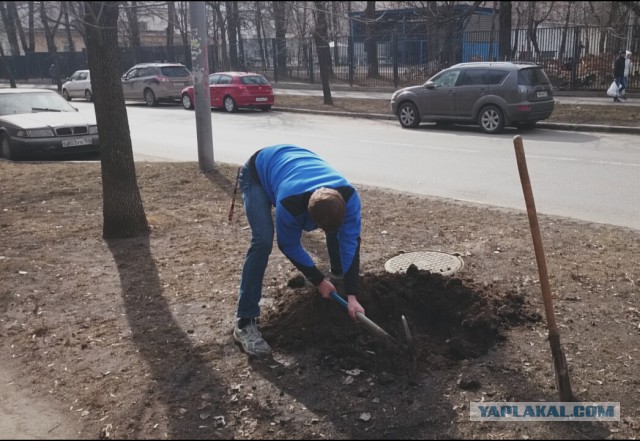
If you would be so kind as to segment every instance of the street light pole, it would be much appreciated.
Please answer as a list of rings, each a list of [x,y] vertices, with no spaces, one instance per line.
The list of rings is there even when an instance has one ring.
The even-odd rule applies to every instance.
[[[199,163],[201,171],[208,172],[214,170],[214,165],[210,97],[210,91],[208,81],[209,72],[208,63],[208,44],[206,20],[206,9],[204,1],[189,1],[191,29],[191,42],[192,72],[194,85],[196,126]]]

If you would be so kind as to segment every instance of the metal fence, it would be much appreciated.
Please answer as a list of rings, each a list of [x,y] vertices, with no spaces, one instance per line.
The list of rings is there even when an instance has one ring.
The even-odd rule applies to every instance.
[[[636,54],[640,47],[640,28],[636,27],[614,30],[610,28],[581,26],[565,28],[543,28],[530,35],[525,29],[512,30],[508,55],[500,56],[499,31],[464,32],[451,39],[450,34],[432,32],[429,39],[416,37],[399,38],[395,35],[376,36],[371,38],[336,37],[327,42],[330,54],[330,83],[335,84],[396,88],[422,83],[440,70],[459,62],[486,61],[529,61],[543,66],[554,87],[559,90],[578,90],[605,91],[612,81],[614,59],[621,50],[629,50]],[[320,83],[318,49],[313,38],[298,39],[245,39],[238,55],[238,66],[230,66],[228,53],[217,44],[210,45],[208,55],[211,72],[234,69],[260,72],[275,83],[285,81]],[[123,73],[135,63],[171,61],[191,66],[190,49],[182,46],[156,46],[137,48],[121,48],[121,69]],[[52,59],[49,53],[31,53],[21,56],[6,56],[9,66],[16,79],[46,78]],[[63,78],[80,69],[88,69],[86,52],[62,52],[58,54],[60,61],[60,73]],[[635,62],[630,77],[629,91],[640,90],[640,66]],[[0,69],[0,75],[4,78],[4,70]],[[371,57],[368,52],[376,52]]]

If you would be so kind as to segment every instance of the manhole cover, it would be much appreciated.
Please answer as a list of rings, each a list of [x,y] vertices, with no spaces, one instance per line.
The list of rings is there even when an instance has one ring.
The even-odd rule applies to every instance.
[[[429,251],[425,252],[417,252],[403,253],[388,260],[385,264],[385,271],[392,273],[404,273],[412,263],[420,270],[427,270],[433,273],[437,273],[443,275],[450,275],[458,271],[463,267],[464,263],[461,258],[455,255],[440,252]]]

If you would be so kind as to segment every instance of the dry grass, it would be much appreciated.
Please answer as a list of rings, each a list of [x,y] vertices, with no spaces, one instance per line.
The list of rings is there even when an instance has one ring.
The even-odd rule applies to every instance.
[[[554,111],[550,118],[546,121],[550,122],[582,124],[597,124],[627,126],[637,126],[640,121],[640,107],[619,105],[613,106],[556,104]],[[276,96],[276,107],[308,109],[315,110],[336,111],[377,114],[391,114],[390,104],[389,100],[371,99],[338,98],[333,98],[333,106],[323,104],[323,98],[315,96],[280,95]]]

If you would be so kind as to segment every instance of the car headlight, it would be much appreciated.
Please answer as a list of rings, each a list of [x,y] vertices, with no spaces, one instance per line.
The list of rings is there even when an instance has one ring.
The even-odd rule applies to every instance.
[[[41,137],[54,137],[54,134],[52,130],[48,128],[43,128],[41,129],[21,130],[16,133],[17,136],[22,137],[38,138]]]
[[[98,129],[97,125],[91,125],[93,126],[89,126],[89,134],[98,134]]]

